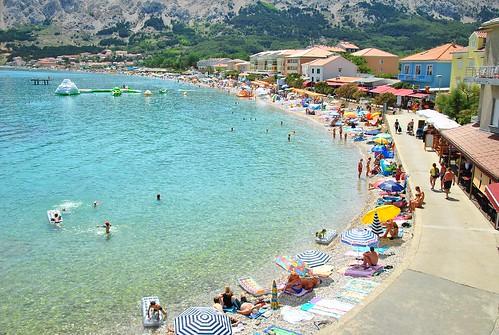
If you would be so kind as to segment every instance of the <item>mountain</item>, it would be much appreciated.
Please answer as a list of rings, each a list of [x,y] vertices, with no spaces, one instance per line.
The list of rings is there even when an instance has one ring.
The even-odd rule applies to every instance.
[[[305,0],[270,1],[236,0],[62,0],[2,0],[0,4],[0,41],[16,54],[32,56],[44,49],[48,55],[73,46],[73,50],[89,46],[126,48],[164,58],[173,57],[183,57],[182,62],[191,62],[196,58],[207,56],[227,56],[246,57],[251,53],[267,49],[301,47],[316,43],[333,43],[341,39],[348,39],[363,46],[372,46],[398,53],[403,53],[434,46],[439,43],[453,41],[464,43],[471,32],[482,22],[499,15],[499,2],[486,0],[428,0],[423,2],[415,0]],[[154,64],[167,66],[172,65],[158,60]]]

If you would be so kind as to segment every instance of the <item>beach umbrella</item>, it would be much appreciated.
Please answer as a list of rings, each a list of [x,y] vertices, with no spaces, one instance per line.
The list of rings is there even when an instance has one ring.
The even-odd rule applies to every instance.
[[[308,250],[303,252],[296,255],[295,258],[305,262],[308,267],[312,268],[324,265],[330,261],[331,260],[331,256],[321,251],[317,250]]]
[[[369,130],[364,133],[367,135],[376,135],[380,133],[380,130],[378,129],[371,129],[373,130]]]
[[[383,138],[375,138],[374,141],[376,144],[383,145],[385,145],[389,143],[389,141],[387,139]]]
[[[346,112],[345,114],[344,112],[344,117],[347,118],[356,118],[357,116],[357,114],[353,112]]]
[[[348,245],[353,246],[360,246],[360,247],[377,245],[378,241],[378,236],[374,234],[371,230],[359,228],[356,228],[346,231],[341,234],[341,242]]]
[[[369,211],[362,217],[361,222],[365,224],[370,224],[373,222],[375,213],[377,213],[378,217],[381,222],[385,222],[389,220],[394,219],[400,212],[400,208],[397,207],[393,205],[383,205]]]
[[[378,188],[384,191],[389,192],[400,192],[404,190],[404,187],[400,184],[392,180],[387,180],[379,185]]]
[[[374,138],[376,139],[377,138],[381,138],[389,140],[393,138],[392,137],[390,134],[386,133],[381,133],[377,134]]]
[[[210,307],[192,307],[187,309],[174,319],[174,327],[176,335],[232,335],[232,329],[231,322],[228,316]]]
[[[291,273],[292,272],[296,273],[298,275],[303,277],[308,275],[312,275],[311,271],[306,267],[308,267],[306,263],[300,260],[296,259],[286,256],[278,256],[275,261],[277,265],[281,267],[285,270]]]
[[[278,309],[279,305],[278,298],[278,294],[277,285],[275,280],[273,280],[271,294],[271,309],[276,310]]]
[[[378,236],[384,232],[382,227],[381,226],[377,212],[375,212],[373,221],[371,225],[371,229],[374,234],[378,235]]]
[[[375,146],[370,150],[374,153],[380,152],[378,153],[383,153],[387,150],[385,146],[383,145],[377,145]]]

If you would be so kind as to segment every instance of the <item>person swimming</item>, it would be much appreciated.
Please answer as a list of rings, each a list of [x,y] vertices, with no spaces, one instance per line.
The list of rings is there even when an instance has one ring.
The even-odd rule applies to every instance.
[[[105,233],[108,234],[110,234],[110,230],[111,226],[110,222],[106,220],[104,224],[105,229]]]
[[[161,200],[161,196],[159,192],[156,196],[156,198],[159,202]]]

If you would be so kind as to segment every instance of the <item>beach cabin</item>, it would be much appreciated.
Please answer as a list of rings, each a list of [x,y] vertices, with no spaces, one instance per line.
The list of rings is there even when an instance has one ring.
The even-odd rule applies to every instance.
[[[399,80],[406,83],[412,84],[415,88],[424,89],[428,87],[430,91],[437,91],[444,90],[448,91],[450,86],[450,81],[452,58],[452,52],[463,47],[453,43],[449,43],[406,57],[400,60],[400,72],[398,76]]]
[[[341,76],[355,76],[357,73],[357,66],[348,60],[340,56],[332,56],[327,58],[321,59],[317,59],[313,61],[306,63],[302,65],[302,72],[304,76],[308,77],[311,82],[318,82],[323,81]]]

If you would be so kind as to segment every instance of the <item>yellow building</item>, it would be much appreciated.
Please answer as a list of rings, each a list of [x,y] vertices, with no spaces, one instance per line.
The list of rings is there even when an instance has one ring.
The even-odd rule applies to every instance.
[[[470,35],[468,46],[452,52],[452,61],[450,87],[451,90],[457,86],[459,82],[463,81],[469,69],[483,66],[484,62],[485,48],[487,33],[483,31],[475,31]]]

